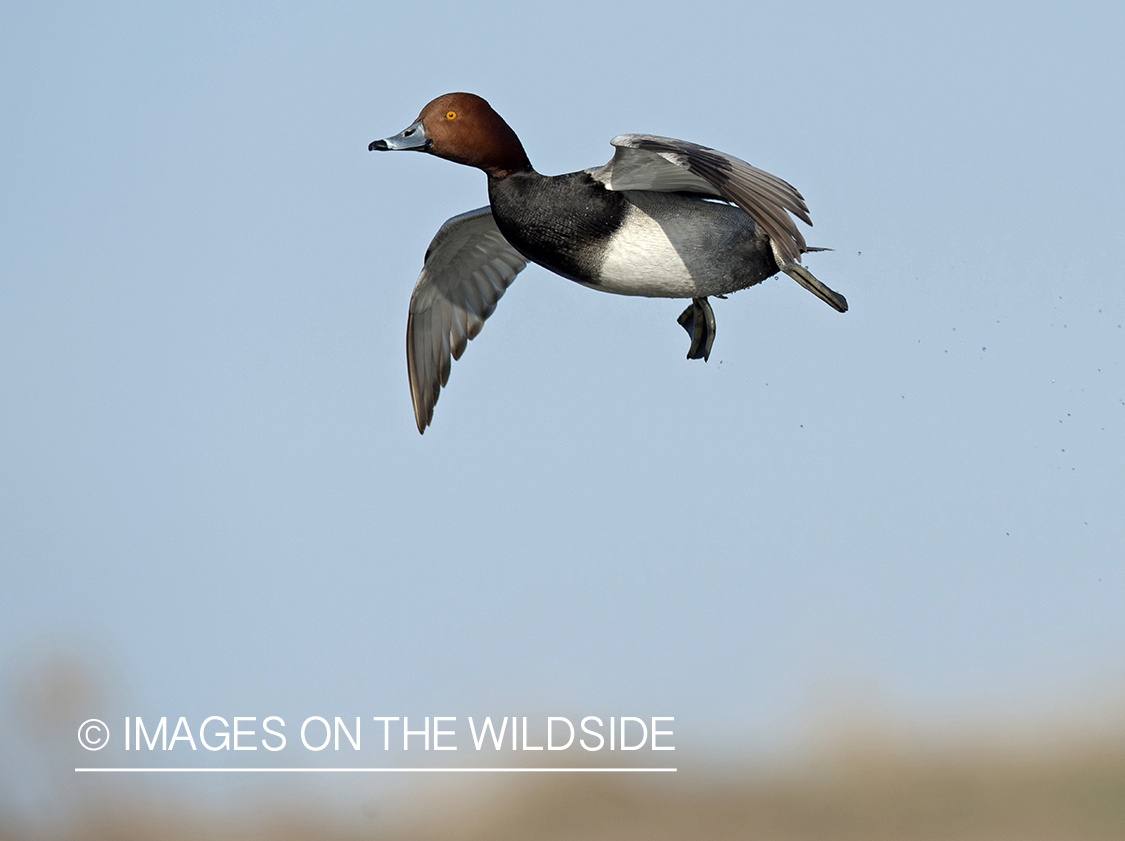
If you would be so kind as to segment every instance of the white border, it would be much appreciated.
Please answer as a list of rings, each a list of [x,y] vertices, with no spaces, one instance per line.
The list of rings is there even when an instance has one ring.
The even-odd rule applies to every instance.
[[[623,767],[558,768],[540,767],[525,768],[503,767],[453,768],[401,767],[338,768],[313,768],[291,767],[267,768],[197,768],[191,767],[173,768],[107,767],[75,767],[75,773],[362,773],[550,773],[674,773],[679,769],[671,767],[647,767],[643,768]]]

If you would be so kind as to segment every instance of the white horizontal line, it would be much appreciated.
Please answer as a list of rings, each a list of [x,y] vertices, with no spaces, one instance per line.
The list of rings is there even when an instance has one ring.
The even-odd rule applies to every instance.
[[[76,767],[74,772],[99,773],[409,773],[413,772],[432,773],[629,773],[677,772],[677,767],[648,767],[644,768],[626,767],[553,768],[547,767],[517,768],[510,767],[450,768],[424,767],[320,768],[284,767],[197,768],[193,767],[174,768],[111,767]]]

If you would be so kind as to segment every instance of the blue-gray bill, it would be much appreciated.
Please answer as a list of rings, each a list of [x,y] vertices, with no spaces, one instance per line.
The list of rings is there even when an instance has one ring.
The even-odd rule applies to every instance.
[[[369,145],[369,151],[427,151],[432,144],[424,129],[422,120],[420,119],[398,134],[389,138],[372,141]]]

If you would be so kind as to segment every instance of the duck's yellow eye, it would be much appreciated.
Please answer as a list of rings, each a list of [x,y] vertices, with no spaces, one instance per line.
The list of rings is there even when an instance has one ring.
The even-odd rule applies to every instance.
[[[445,115],[447,120],[452,120],[457,117],[457,113],[451,110]]]

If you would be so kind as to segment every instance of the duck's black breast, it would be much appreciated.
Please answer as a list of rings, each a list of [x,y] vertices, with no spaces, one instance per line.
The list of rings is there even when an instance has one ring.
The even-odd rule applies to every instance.
[[[525,257],[569,279],[596,286],[609,241],[620,228],[628,211],[628,203],[621,194],[607,190],[584,171],[549,177],[526,169],[501,178],[489,178],[489,194],[493,215],[502,234]]]

